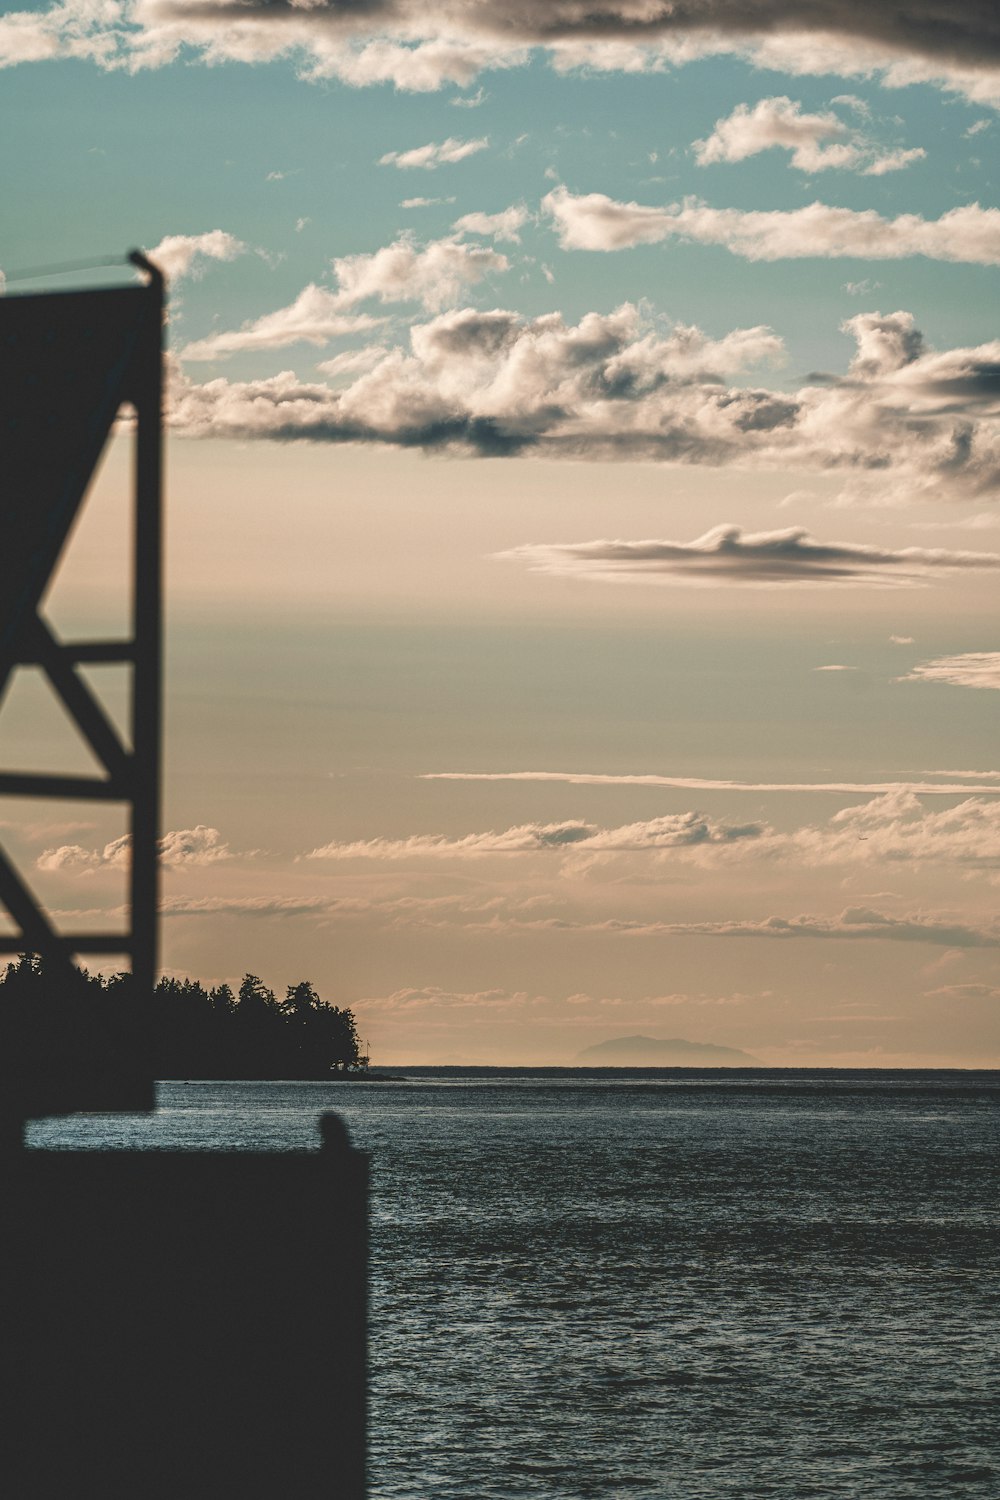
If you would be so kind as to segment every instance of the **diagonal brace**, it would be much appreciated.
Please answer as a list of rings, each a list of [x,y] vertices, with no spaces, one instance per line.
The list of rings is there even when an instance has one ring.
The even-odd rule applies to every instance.
[[[0,897],[23,934],[25,950],[50,955],[71,969],[72,965],[61,937],[54,929],[0,846]]]
[[[37,616],[28,628],[33,654],[46,673],[51,683],[82,734],[120,792],[124,797],[131,778],[131,757],[123,745],[117,731],[83,679],[78,674],[73,664],[45,621]]]

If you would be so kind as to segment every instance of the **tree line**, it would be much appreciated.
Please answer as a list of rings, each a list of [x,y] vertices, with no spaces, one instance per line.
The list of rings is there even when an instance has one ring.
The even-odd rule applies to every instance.
[[[25,953],[0,972],[0,1049],[9,1068],[21,1058],[27,1071],[44,1070],[46,1054],[62,1064],[76,1055],[82,1067],[98,1066],[113,1054],[152,1050],[155,1077],[166,1079],[321,1079],[366,1070],[353,1012],[322,1000],[309,980],[289,985],[281,999],[255,975],[247,973],[235,994],[228,984],[207,988],[197,980],[161,978],[150,996],[138,996],[130,973],[103,975],[80,970],[74,994],[49,974],[40,958]]]

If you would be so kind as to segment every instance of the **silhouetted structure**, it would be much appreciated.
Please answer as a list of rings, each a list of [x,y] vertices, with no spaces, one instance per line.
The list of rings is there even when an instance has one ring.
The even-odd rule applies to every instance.
[[[327,1116],[322,1151],[274,1153],[23,1151],[3,1171],[4,1231],[0,1244],[4,1443],[0,1453],[0,1489],[11,1500],[303,1500],[361,1500],[364,1490],[367,1161],[349,1144],[342,1124]]]
[[[149,284],[105,291],[0,299],[0,701],[16,666],[39,665],[102,769],[99,776],[47,776],[32,770],[0,773],[0,797],[120,800],[129,808],[131,843],[129,926],[125,932],[60,932],[1,849],[0,900],[15,924],[0,950],[28,955],[5,972],[4,999],[24,1004],[0,1015],[0,1186],[0,1400],[5,1428],[0,1453],[0,1492],[14,1500],[315,1500],[363,1500],[365,1463],[367,1163],[334,1115],[322,1118],[323,1149],[311,1153],[26,1151],[13,1124],[26,1118],[82,1110],[151,1110],[154,1104],[151,1040],[157,1000],[177,1006],[166,1029],[174,1036],[189,993],[156,987],[160,761],[162,277],[140,254],[132,255]],[[132,639],[69,644],[58,640],[39,609],[109,433],[123,403],[136,409]],[[77,669],[86,663],[125,663],[132,669],[131,747],[127,747]],[[299,1043],[327,1028],[328,1056],[347,1053],[333,1033],[343,1020],[307,986],[290,987],[280,1035]],[[73,960],[92,953],[125,955],[132,971],[107,984],[90,979]],[[268,992],[250,975],[247,1021]]]
[[[149,278],[145,286],[0,298],[0,457],[3,489],[0,531],[5,583],[0,594],[0,705],[16,667],[39,666],[103,771],[99,776],[46,775],[31,771],[0,772],[0,797],[117,801],[128,806],[130,835],[129,926],[126,931],[60,933],[0,846],[0,896],[18,930],[0,937],[0,952],[37,952],[61,978],[67,1001],[78,989],[73,956],[94,953],[127,955],[140,991],[151,991],[156,975],[161,729],[161,477],[163,278],[155,267],[136,251],[130,258]],[[55,572],[114,423],[126,403],[135,413],[131,639],[114,641],[61,642],[41,612],[41,601]],[[4,1108],[27,1117],[90,1109],[152,1109],[154,1075],[135,1031],[123,1039],[84,1069],[78,1053],[61,1052],[58,1034],[45,1052],[19,1058],[14,1071],[3,1065]],[[108,714],[76,668],[85,664],[123,664],[131,667],[131,747],[125,745]]]

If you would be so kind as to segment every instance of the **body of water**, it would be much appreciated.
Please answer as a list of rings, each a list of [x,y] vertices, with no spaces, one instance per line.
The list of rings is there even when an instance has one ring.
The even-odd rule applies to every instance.
[[[949,1495],[995,1500],[1000,1491],[1000,1205],[998,1201],[1000,1077],[997,1073],[647,1072],[492,1072],[415,1069],[400,1083],[163,1083],[154,1118],[95,1116],[35,1124],[28,1134],[32,1145],[200,1149],[312,1149],[318,1113],[336,1108],[372,1162],[371,1500],[710,1500],[730,1496],[902,1500]]]

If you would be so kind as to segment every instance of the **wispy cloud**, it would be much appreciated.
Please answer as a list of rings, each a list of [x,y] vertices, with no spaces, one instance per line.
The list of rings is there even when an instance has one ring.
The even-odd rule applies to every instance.
[[[238,329],[218,332],[183,346],[179,357],[190,362],[217,360],[236,353],[281,348],[304,342],[319,346],[335,338],[371,330],[383,320],[349,311],[368,299],[382,303],[419,302],[431,311],[457,299],[489,275],[508,270],[507,258],[490,248],[462,243],[451,237],[420,246],[408,235],[403,235],[393,243],[378,250],[335,259],[332,266],[339,287],[334,291],[310,282],[290,305],[248,322]]]
[[[867,908],[847,908],[836,917],[801,915],[790,917],[773,916],[761,921],[726,921],[679,924],[657,924],[656,930],[672,934],[724,938],[758,938],[785,941],[804,938],[839,940],[868,940],[923,943],[958,948],[1000,948],[1000,928],[995,925],[975,925],[917,913],[906,916],[893,916]]]
[[[433,857],[454,858],[553,851],[616,852],[686,848],[756,838],[762,830],[759,824],[735,826],[714,822],[695,812],[666,816],[609,829],[578,821],[519,825],[506,830],[477,833],[454,838],[441,835],[416,835],[402,840],[374,839],[365,841],[333,842],[310,851],[305,858],[316,860],[341,860],[363,858],[390,860]]]
[[[965,687],[1000,690],[1000,652],[975,652],[937,658],[917,665],[908,674],[897,680],[933,682]]]
[[[245,352],[279,349],[302,342],[320,346],[332,339],[370,330],[380,321],[368,315],[351,315],[344,311],[345,302],[341,296],[311,283],[299,295],[292,304],[244,324],[240,329],[223,331],[188,344],[179,351],[182,359],[193,362],[214,360]]]
[[[160,860],[166,866],[193,866],[215,864],[235,857],[228,843],[223,842],[219,830],[205,825],[197,825],[194,829],[173,830],[163,835],[159,842]],[[71,873],[90,873],[103,868],[119,868],[128,864],[132,839],[127,834],[97,849],[89,849],[79,845],[67,845],[46,849],[36,860],[36,866],[43,871]]]
[[[911,587],[924,584],[937,573],[968,569],[1000,569],[1000,554],[913,548],[894,550],[840,542],[820,543],[802,528],[746,534],[736,525],[720,525],[690,543],[664,540],[603,540],[558,544],[525,544],[496,555],[500,558],[523,562],[533,571],[605,581],[683,584],[700,587],[765,586],[817,586]]]
[[[525,206],[521,204],[512,206],[492,214],[481,212],[472,212],[462,216],[452,226],[454,231],[459,234],[466,233],[488,236],[496,240],[518,243],[520,239],[520,231],[528,221],[530,216]]]
[[[542,210],[554,220],[562,249],[610,252],[677,238],[699,244],[721,246],[733,254],[754,261],[811,258],[861,258],[869,260],[894,260],[921,256],[940,261],[990,265],[1000,265],[1000,211],[974,203],[951,209],[934,221],[909,213],[889,220],[873,210],[854,210],[817,202],[795,210],[746,210],[712,207],[694,198],[665,208],[618,201],[602,193],[575,195],[562,185],[542,199]]]
[[[456,163],[488,148],[490,140],[486,137],[466,140],[450,137],[439,143],[428,143],[420,147],[399,151],[390,151],[379,158],[378,165],[391,165],[404,170],[418,169],[433,170],[443,165]]]
[[[519,770],[499,772],[450,771],[421,773],[420,779],[431,780],[552,782],[578,785],[664,787],[690,790],[862,794],[910,793],[924,795],[1000,795],[1000,788],[991,785],[971,786],[966,782],[896,780],[887,782],[760,782],[670,776],[657,774],[622,774]],[[944,772],[937,775],[964,776],[975,773]],[[1000,773],[986,772],[985,777],[997,778]]]
[[[925,992],[928,998],[941,999],[960,1003],[986,1000],[991,1002],[1000,1000],[1000,987],[984,983],[970,982],[970,983],[947,985]]]

